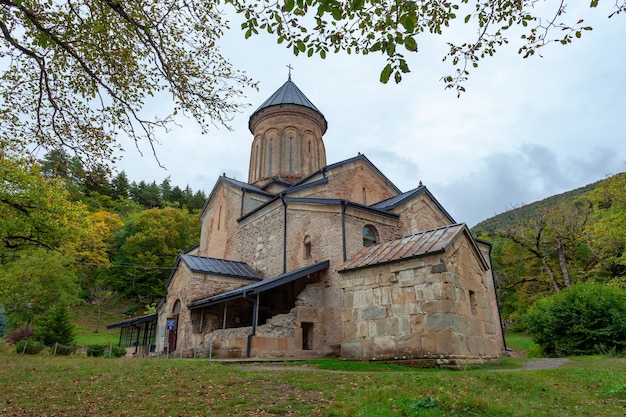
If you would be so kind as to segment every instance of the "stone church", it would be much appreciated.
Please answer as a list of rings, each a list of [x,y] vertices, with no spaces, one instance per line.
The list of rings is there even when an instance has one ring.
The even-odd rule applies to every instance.
[[[505,351],[490,258],[490,245],[474,239],[465,223],[457,223],[421,182],[414,189],[402,193],[364,154],[328,165],[323,138],[328,126],[324,116],[290,79],[250,115],[249,126],[252,136],[248,183],[223,176],[218,179],[200,215],[202,226],[199,247],[178,256],[167,286],[167,296],[154,315],[142,320],[155,320],[154,350],[190,357],[197,349],[222,357],[291,358],[335,356],[350,359],[381,360],[399,359],[451,363],[480,362],[498,357]],[[128,321],[113,327],[128,327]]]

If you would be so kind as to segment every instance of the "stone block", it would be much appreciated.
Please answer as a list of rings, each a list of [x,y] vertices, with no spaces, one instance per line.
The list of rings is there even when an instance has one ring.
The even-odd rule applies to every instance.
[[[354,293],[355,292],[346,290],[344,293],[343,298],[343,308],[349,309],[353,308],[354,294]]]
[[[437,344],[436,346],[438,354],[448,355],[454,353],[453,349],[452,330],[443,330],[438,332],[437,333]]]
[[[351,322],[344,322],[343,325],[343,339],[346,340],[352,340],[357,338],[357,323]]]
[[[441,279],[444,282],[459,285],[459,276],[454,272],[449,271],[442,274]]]
[[[437,301],[420,301],[422,302],[418,302],[419,312],[421,314],[427,315],[432,314],[436,314],[439,312],[438,309],[438,305]]]
[[[360,311],[360,320],[368,320],[384,318],[387,316],[386,309],[385,307],[376,305],[369,307],[365,308]]]
[[[386,334],[392,336],[396,336],[401,333],[400,332],[400,327],[399,318],[394,316],[395,317],[389,317],[387,318],[386,329]]]
[[[424,267],[425,264],[423,260],[419,259],[412,259],[403,262],[394,264],[390,266],[390,272],[398,272],[403,270],[420,268]]]
[[[394,313],[394,314],[399,315],[399,314],[412,315],[419,314],[419,307],[417,303],[411,303],[411,302],[403,305],[399,305],[397,306],[402,308],[402,312],[398,313]],[[396,306],[395,304],[392,308]]]
[[[344,341],[341,345],[341,356],[345,358],[363,358],[363,346],[361,341]]]
[[[396,337],[396,345],[397,353],[399,357],[405,356],[410,357],[419,356],[421,353],[421,345],[420,341],[421,337],[415,334],[409,334]]]
[[[284,351],[288,350],[288,338],[280,337],[278,338],[277,339],[277,348],[280,350]]]
[[[355,318],[353,312],[355,311],[352,309],[345,309],[341,311],[341,319],[343,323],[348,322],[355,321]]]
[[[356,337],[359,338],[364,338],[369,336],[368,330],[369,330],[368,322],[364,321],[362,321],[357,323],[357,330]]]
[[[371,347],[372,351],[367,352],[369,356],[378,357],[391,358],[396,356],[397,354],[396,346],[395,342],[395,338],[390,336],[378,336],[373,338],[373,342]]]
[[[376,333],[375,335],[379,336],[383,336],[388,335],[388,329],[387,327],[388,323],[388,319],[386,318],[381,318],[383,319],[378,319],[374,320],[374,321],[376,328]]]
[[[440,331],[444,329],[449,329],[451,325],[451,315],[447,314],[442,314],[436,313],[438,314],[431,314],[426,317],[426,322],[429,330],[434,331]]]
[[[438,309],[439,313],[455,313],[456,311],[456,306],[454,302],[452,300],[448,299],[445,299],[437,301]]]
[[[420,337],[420,343],[422,348],[422,352],[427,355],[434,354],[438,352],[438,332],[431,332]]]

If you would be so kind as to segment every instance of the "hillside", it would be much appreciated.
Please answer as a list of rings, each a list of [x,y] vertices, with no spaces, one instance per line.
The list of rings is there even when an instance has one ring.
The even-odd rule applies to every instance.
[[[573,203],[579,197],[593,190],[607,180],[605,179],[587,185],[576,189],[552,196],[539,201],[528,204],[499,214],[482,221],[470,229],[474,236],[486,235],[493,236],[496,231],[506,229],[512,227],[516,219],[526,219],[534,217],[540,212],[563,204]],[[626,174],[617,174],[621,176]]]

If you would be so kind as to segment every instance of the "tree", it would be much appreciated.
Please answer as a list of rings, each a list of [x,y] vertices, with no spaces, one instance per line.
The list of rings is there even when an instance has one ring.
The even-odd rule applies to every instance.
[[[228,25],[221,8],[230,5],[246,19],[242,26],[247,37],[266,30],[296,53],[317,54],[323,58],[330,52],[381,53],[387,60],[379,78],[385,83],[392,78],[398,83],[409,68],[403,53],[418,52],[418,37],[426,33],[443,35],[460,15],[466,24],[475,26],[478,32],[473,39],[458,42],[450,41],[447,56],[457,70],[443,78],[447,86],[461,92],[470,68],[508,42],[507,34],[516,35],[511,29],[520,27],[525,30],[519,51],[526,58],[550,42],[570,43],[590,28],[577,15],[569,23],[562,20],[566,14],[565,3],[560,1],[546,16],[539,15],[534,1],[495,2],[490,0],[458,1],[454,2],[383,0],[330,1],[326,0],[289,0],[252,2],[245,0],[190,2],[183,0],[134,1],[98,0],[83,2],[70,1],[0,0],[0,57],[5,65],[0,77],[0,135],[3,139],[1,153],[15,155],[41,148],[49,149],[65,148],[89,164],[114,159],[116,133],[121,130],[137,141],[145,138],[152,147],[157,129],[165,128],[175,120],[169,115],[151,118],[145,116],[148,98],[167,94],[173,97],[172,114],[182,111],[196,119],[205,130],[212,124],[228,124],[229,115],[239,109],[242,89],[255,85],[246,75],[236,70],[221,54],[218,43]],[[626,10],[625,0],[617,0],[611,7],[611,16]],[[599,6],[598,0],[591,0],[591,7]]]
[[[9,159],[0,155],[0,247],[15,249],[32,246],[37,246],[53,249],[59,246],[68,239],[73,239],[83,231],[84,219],[86,212],[83,204],[71,201],[62,181],[52,178],[46,178],[40,174],[39,167],[24,160]]]
[[[59,301],[55,305],[38,324],[35,330],[34,337],[45,345],[50,345],[56,343],[64,345],[68,345],[72,343],[75,337],[75,328],[71,320],[67,305],[63,301]]]
[[[5,308],[10,328],[22,327],[37,320],[42,317],[57,303],[62,299],[69,304],[74,301],[77,290],[77,278],[70,266],[73,260],[56,252],[38,248],[23,251],[18,259],[11,262],[0,268],[0,302]]]
[[[599,278],[626,277],[626,226],[626,177],[626,173],[622,173],[606,179],[602,184],[591,193],[590,198],[594,206],[594,211],[592,220],[586,229],[586,236],[590,249],[598,260],[596,271]]]
[[[252,2],[245,0],[225,0],[232,3],[245,18],[242,28],[247,37],[266,31],[276,36],[279,43],[285,43],[296,54],[305,53],[309,56],[316,54],[323,58],[331,51],[343,51],[364,54],[378,52],[385,56],[387,63],[380,75],[380,81],[386,84],[392,77],[397,84],[410,69],[403,54],[418,52],[417,38],[426,34],[443,35],[453,31],[451,27],[459,15],[463,17],[464,24],[474,25],[477,34],[474,39],[458,41],[446,40],[449,49],[444,59],[449,59],[457,69],[454,73],[443,77],[446,86],[464,92],[463,82],[468,78],[470,68],[476,68],[480,60],[492,55],[502,46],[509,43],[511,36],[520,36],[514,29],[522,27],[523,32],[518,52],[525,58],[533,55],[547,44],[553,42],[567,44],[580,37],[584,31],[592,29],[579,16],[573,17],[570,22],[563,21],[566,13],[566,5],[564,1],[551,6],[546,15],[540,15],[534,1],[525,2],[521,1],[499,2],[490,0],[430,1],[370,0],[340,1],[318,0],[293,0]],[[619,0],[611,7],[610,17],[626,10],[626,2]],[[591,7],[598,7],[599,0],[591,0]]]
[[[137,218],[127,222],[123,230],[118,236],[118,247],[115,265],[118,272],[115,288],[130,296],[139,295],[150,297],[160,297],[164,295],[166,290],[165,286],[178,252],[186,250],[197,243],[200,230],[200,222],[197,216],[191,214],[186,210],[170,208],[145,210]]]
[[[165,93],[174,96],[172,114],[181,111],[189,113],[206,128],[211,123],[227,123],[229,114],[241,106],[234,100],[240,96],[242,88],[253,84],[248,77],[233,69],[220,53],[217,43],[227,25],[215,2],[204,2],[200,5],[181,0],[119,2],[115,0],[98,0],[86,2],[62,1],[46,2],[34,0],[1,0],[0,5],[0,32],[3,40],[0,55],[7,67],[0,76],[0,99],[1,137],[13,139],[3,144],[4,152],[26,152],[34,145],[51,149],[61,147],[68,148],[86,162],[114,159],[114,138],[117,130],[122,130],[134,139],[147,138],[152,145],[155,129],[165,127],[173,121],[169,115],[148,119],[142,113],[147,97]]]

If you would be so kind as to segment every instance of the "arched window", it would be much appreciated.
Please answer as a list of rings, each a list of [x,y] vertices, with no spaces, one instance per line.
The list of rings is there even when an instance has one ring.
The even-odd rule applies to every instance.
[[[309,235],[306,235],[304,239],[304,258],[307,259],[308,259],[312,257],[312,250],[311,239]]]
[[[364,226],[362,230],[363,236],[363,246],[366,247],[371,246],[377,243],[377,235],[375,229],[371,226]]]

